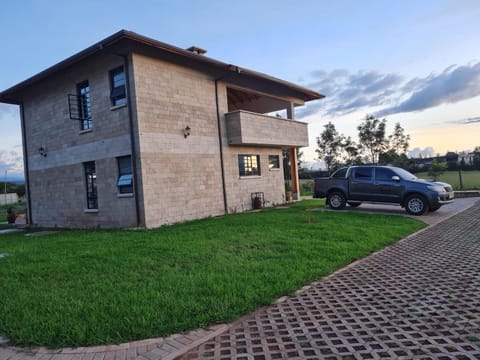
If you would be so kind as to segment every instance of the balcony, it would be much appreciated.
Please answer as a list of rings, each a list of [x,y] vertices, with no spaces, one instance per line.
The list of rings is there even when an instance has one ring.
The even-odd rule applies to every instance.
[[[267,146],[277,147],[303,147],[308,146],[308,124],[301,122],[240,110],[236,110],[225,114],[228,142],[229,145]]]

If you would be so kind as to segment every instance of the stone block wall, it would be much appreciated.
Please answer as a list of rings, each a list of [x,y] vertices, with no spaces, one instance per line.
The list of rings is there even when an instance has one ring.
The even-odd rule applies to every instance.
[[[219,145],[217,125],[214,82],[202,73],[176,65],[134,54],[133,65],[135,77],[135,89],[140,149],[141,167],[146,227],[153,227],[180,221],[224,214]],[[187,126],[191,129],[188,137],[184,138],[184,130]]]
[[[122,57],[110,55],[97,55],[65,71],[40,82],[28,90],[23,106],[26,137],[26,151],[28,158],[30,184],[30,202],[33,224],[50,227],[117,227],[134,226],[136,222],[135,203],[133,197],[119,197],[116,184],[118,173],[116,157],[131,154],[127,106],[111,109],[110,94],[109,71],[123,64]],[[81,132],[79,120],[70,120],[69,113],[68,94],[76,94],[76,84],[86,80],[90,83],[93,129]],[[99,208],[97,212],[86,212],[86,190],[83,163],[94,160],[96,164]],[[43,156],[39,151],[40,146],[45,149]]]
[[[308,146],[308,124],[303,122],[291,120],[244,111],[235,111],[226,114],[226,123],[228,138],[228,144],[235,145],[245,144],[263,146],[282,146],[301,147]]]

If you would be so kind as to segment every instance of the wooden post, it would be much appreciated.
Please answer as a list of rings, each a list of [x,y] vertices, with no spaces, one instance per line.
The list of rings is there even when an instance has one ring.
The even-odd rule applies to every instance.
[[[292,192],[293,200],[299,200],[300,198],[300,191],[298,173],[298,168],[297,149],[292,147],[289,151],[290,164],[291,172],[291,178]]]

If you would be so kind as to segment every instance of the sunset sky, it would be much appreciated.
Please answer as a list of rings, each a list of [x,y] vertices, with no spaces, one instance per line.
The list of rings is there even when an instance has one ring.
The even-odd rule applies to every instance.
[[[127,29],[182,48],[194,45],[207,49],[207,56],[274,76],[305,86],[324,94],[326,98],[297,109],[297,119],[309,122],[310,146],[304,150],[305,160],[312,161],[315,157],[316,139],[327,122],[332,121],[340,132],[356,138],[356,127],[368,113],[387,119],[390,131],[398,121],[412,137],[410,149],[414,155],[422,151],[424,155],[475,149],[480,143],[480,4],[477,0],[356,1],[352,0],[322,1],[247,0],[232,2],[216,0],[209,1],[131,0],[103,1],[85,0],[81,2],[18,0],[1,4],[0,21],[2,48],[0,62],[0,92],[47,68],[121,29]],[[20,125],[18,108],[0,103],[0,180],[7,169],[10,177],[23,176]]]

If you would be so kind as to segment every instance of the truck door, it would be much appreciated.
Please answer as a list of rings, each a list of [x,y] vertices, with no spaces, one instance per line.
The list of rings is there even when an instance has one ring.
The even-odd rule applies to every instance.
[[[349,181],[349,195],[348,199],[350,200],[373,201],[374,197],[373,169],[374,168],[368,167],[357,167],[352,169]]]
[[[374,195],[374,200],[376,201],[383,202],[400,203],[403,186],[400,179],[400,181],[393,180],[392,177],[398,175],[390,169],[386,168],[375,168]]]

